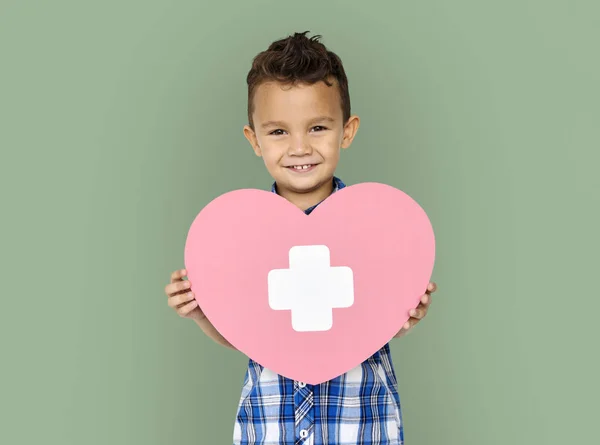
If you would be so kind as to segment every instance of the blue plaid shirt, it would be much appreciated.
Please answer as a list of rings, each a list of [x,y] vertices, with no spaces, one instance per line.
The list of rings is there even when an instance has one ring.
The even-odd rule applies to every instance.
[[[404,444],[402,416],[395,374],[388,343],[383,348],[356,368],[339,377],[318,385],[309,385],[280,376],[250,359],[243,386],[235,424],[233,441],[234,445],[400,445]],[[334,178],[334,192],[346,186],[340,179]],[[306,209],[307,215],[317,206]],[[276,193],[275,183],[271,191]]]

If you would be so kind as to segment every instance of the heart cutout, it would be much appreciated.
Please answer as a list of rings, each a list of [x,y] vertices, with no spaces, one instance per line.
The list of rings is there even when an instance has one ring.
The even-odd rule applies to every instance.
[[[364,183],[346,187],[333,194],[308,215],[281,197],[271,192],[251,189],[238,190],[224,194],[212,201],[200,212],[191,225],[185,247],[185,264],[192,287],[201,308],[214,326],[234,347],[265,367],[285,377],[315,385],[332,379],[356,367],[386,344],[409,318],[409,310],[416,307],[430,280],[435,260],[435,241],[432,226],[424,210],[404,192],[384,184]]]

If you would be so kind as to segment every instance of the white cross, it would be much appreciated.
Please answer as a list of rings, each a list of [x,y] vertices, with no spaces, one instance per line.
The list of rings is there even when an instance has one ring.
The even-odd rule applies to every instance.
[[[274,310],[291,310],[293,330],[301,332],[310,331],[325,331],[331,329],[333,325],[333,308],[348,308],[354,304],[354,294],[353,271],[348,267],[330,267],[330,252],[328,247],[323,245],[312,245],[310,246],[293,246],[289,252],[289,269],[279,269],[271,270],[268,275],[268,295],[270,307]]]

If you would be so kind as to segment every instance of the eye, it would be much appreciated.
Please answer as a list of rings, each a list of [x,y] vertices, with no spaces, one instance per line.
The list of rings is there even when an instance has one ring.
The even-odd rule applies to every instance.
[[[284,131],[280,129],[277,129],[272,131],[268,134],[273,135],[282,135]]]
[[[326,127],[322,126],[316,126],[311,129],[314,131],[321,131],[326,130]]]

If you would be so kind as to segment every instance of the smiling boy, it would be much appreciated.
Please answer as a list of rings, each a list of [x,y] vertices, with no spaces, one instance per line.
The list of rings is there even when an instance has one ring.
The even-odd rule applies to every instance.
[[[261,158],[274,181],[271,189],[308,214],[330,195],[346,185],[335,174],[341,150],[350,147],[359,127],[360,119],[351,113],[347,78],[340,59],[319,41],[320,36],[308,38],[305,31],[272,43],[267,50],[257,55],[248,74],[248,122],[243,131],[255,154]],[[250,358],[234,426],[233,445],[398,445],[404,443],[403,425],[396,378],[389,348],[388,344],[356,368],[341,376],[319,385],[310,385],[281,377]],[[169,304],[180,316],[193,319],[203,331],[219,344],[233,348],[216,330],[198,307],[189,281],[184,281],[186,270],[172,273],[171,282],[165,289]],[[402,336],[425,316],[436,286],[431,282],[418,307],[412,310],[409,319],[395,337]]]

